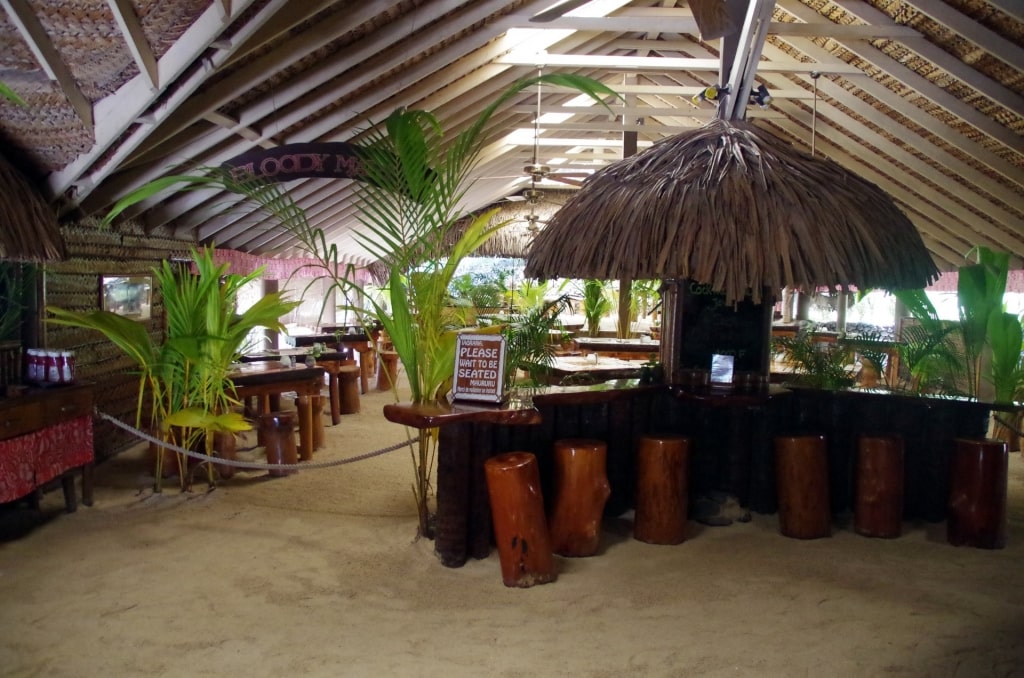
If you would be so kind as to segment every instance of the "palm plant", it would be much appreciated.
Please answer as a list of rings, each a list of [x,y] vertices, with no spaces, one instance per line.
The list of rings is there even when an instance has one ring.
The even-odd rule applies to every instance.
[[[607,283],[601,280],[592,279],[584,281],[583,290],[583,309],[590,337],[597,337],[600,331],[600,320],[610,311],[612,303],[607,294]]]
[[[136,426],[141,427],[144,412],[150,412],[149,428],[159,431],[162,440],[189,447],[205,437],[206,455],[212,458],[214,433],[234,433],[252,428],[242,415],[230,409],[237,403],[232,382],[227,378],[250,330],[259,326],[281,331],[280,317],[292,310],[298,303],[286,301],[281,293],[267,294],[243,313],[237,313],[237,295],[244,285],[260,277],[262,269],[243,276],[228,274],[228,265],[214,263],[212,248],[191,252],[198,275],[182,272],[166,261],[152,271],[162,292],[167,320],[166,338],[160,345],[154,344],[144,324],[107,311],[75,312],[53,307],[46,308],[53,316],[48,323],[98,330],[137,363],[140,368]],[[159,447],[157,453],[156,491],[161,489],[164,447]],[[184,460],[178,457],[182,488],[187,486]],[[212,465],[207,465],[210,483],[214,480]]]
[[[538,376],[542,375],[551,365],[554,357],[554,346],[550,340],[552,330],[561,329],[560,315],[571,307],[571,298],[567,295],[563,295],[556,299],[527,309],[520,314],[513,315],[503,330],[506,339],[505,388],[512,389],[517,369],[524,369],[529,372],[534,383],[538,383]]]

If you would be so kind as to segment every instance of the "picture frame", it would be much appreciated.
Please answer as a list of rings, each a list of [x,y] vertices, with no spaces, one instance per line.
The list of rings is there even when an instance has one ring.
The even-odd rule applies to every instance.
[[[100,283],[100,305],[103,310],[115,313],[136,320],[148,320],[151,316],[151,310],[153,279],[152,275],[102,275]]]

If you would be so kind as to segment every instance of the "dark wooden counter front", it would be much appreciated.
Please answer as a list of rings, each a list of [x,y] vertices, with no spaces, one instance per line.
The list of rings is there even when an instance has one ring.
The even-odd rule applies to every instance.
[[[485,558],[489,554],[491,543],[491,518],[483,463],[494,455],[514,451],[529,451],[535,454],[541,467],[545,495],[550,494],[551,449],[555,438],[595,436],[609,441],[609,456],[629,464],[628,469],[609,461],[609,476],[622,478],[631,466],[634,424],[633,403],[655,391],[658,387],[642,386],[635,380],[619,380],[596,385],[564,387],[547,387],[519,390],[500,406],[470,403],[394,404],[384,406],[384,415],[390,421],[421,429],[438,428],[437,509],[435,536],[435,549],[443,564],[450,567],[462,566],[468,557]],[[626,483],[619,482],[620,495]]]

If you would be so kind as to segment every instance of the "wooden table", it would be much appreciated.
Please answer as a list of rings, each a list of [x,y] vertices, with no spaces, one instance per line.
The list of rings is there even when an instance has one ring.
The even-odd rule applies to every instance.
[[[83,504],[92,506],[93,428],[92,424],[93,392],[90,384],[75,384],[31,389],[23,395],[0,400],[0,502],[8,502],[30,494],[50,480],[61,477],[67,512],[74,512],[77,506],[74,484],[74,473],[80,468],[83,475],[82,492]]]
[[[585,356],[562,356],[554,358],[548,370],[549,382],[555,385],[571,381],[578,383],[595,382],[601,382],[613,379],[622,379],[639,378],[641,369],[641,361],[635,360],[631,361],[599,355],[596,362],[592,361]]]
[[[280,394],[286,392],[296,392],[300,437],[299,450],[301,458],[310,459],[313,451],[313,414],[310,396],[319,395],[324,384],[325,368],[316,366],[311,368],[303,365],[288,368],[278,362],[256,362],[242,364],[228,376],[235,385],[236,393],[239,398],[256,397],[259,401],[258,413],[262,415],[280,408]]]
[[[656,340],[636,339],[623,339],[592,337],[577,337],[573,338],[579,351],[584,354],[597,353],[602,357],[607,357],[634,360],[647,360],[652,353],[657,357],[660,351],[660,342]]]

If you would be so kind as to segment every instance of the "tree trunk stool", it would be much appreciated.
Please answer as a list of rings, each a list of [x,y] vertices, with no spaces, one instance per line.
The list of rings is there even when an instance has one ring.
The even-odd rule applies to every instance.
[[[259,422],[259,428],[262,433],[265,447],[265,452],[268,464],[297,464],[298,457],[294,431],[295,422],[293,412],[274,411],[260,415]],[[283,476],[293,472],[292,470],[269,470],[269,476]]]
[[[484,463],[484,467],[490,502],[496,544],[498,549],[503,581],[506,586],[523,588],[554,581],[557,577],[540,484],[539,468],[535,456],[528,452],[510,452],[490,458]]]
[[[828,537],[831,533],[831,516],[828,486],[826,438],[821,435],[804,435],[800,436],[782,436],[774,438],[775,467],[780,531],[784,536],[800,539],[810,539]]]
[[[904,475],[904,447],[902,438],[895,435],[860,436],[858,443],[855,485],[854,528],[856,533],[870,537],[895,538],[901,535],[903,511]]]
[[[991,439],[975,440],[958,439],[952,460],[947,525],[947,541],[956,546],[966,545],[986,549],[1000,549],[1005,547],[1007,531],[1007,511],[1008,446],[1004,441]]]
[[[398,356],[397,352],[389,351],[380,351],[379,358],[376,381],[376,389],[379,391],[385,391],[390,390],[397,380],[398,366]]]
[[[645,435],[640,438],[637,454],[634,530],[634,539],[653,544],[672,545],[683,543],[686,537],[688,510],[688,470],[691,440],[687,437],[675,435]]]
[[[339,370],[338,376],[339,380],[339,408],[340,414],[351,414],[360,412],[360,395],[358,381],[360,374],[358,365],[342,365]]]
[[[313,449],[316,450],[322,449],[325,445],[325,431],[323,419],[324,399],[323,395],[313,395],[310,399],[312,409],[313,425]]]
[[[599,548],[602,516],[604,507],[610,495],[610,488],[606,473],[607,444],[603,441],[590,439],[562,439],[554,442],[554,505],[549,526],[553,551],[561,556],[582,557],[594,555]]]

